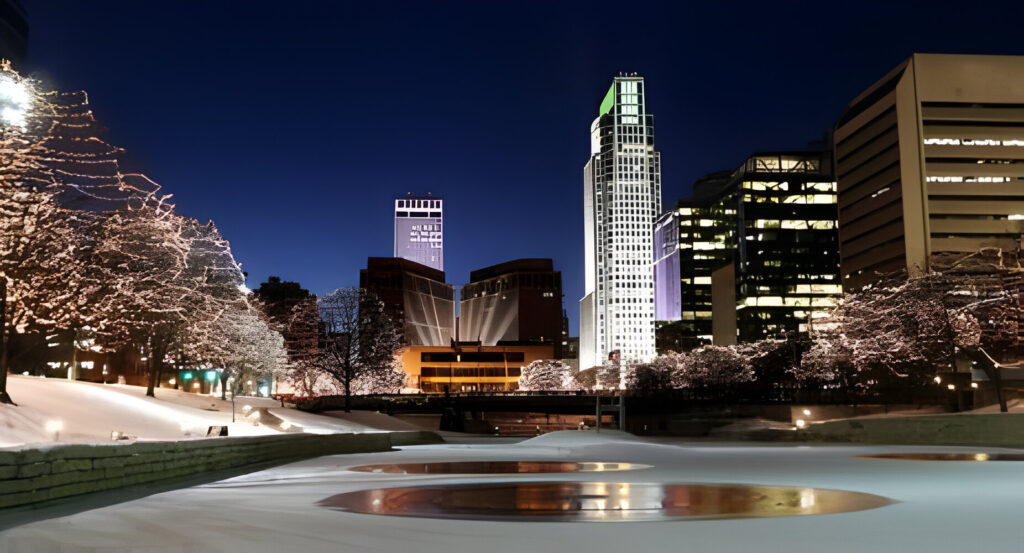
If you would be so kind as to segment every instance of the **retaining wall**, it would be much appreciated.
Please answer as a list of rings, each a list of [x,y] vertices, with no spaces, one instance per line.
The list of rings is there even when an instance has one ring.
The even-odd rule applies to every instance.
[[[325,455],[387,451],[394,445],[411,445],[442,442],[441,438],[432,432],[413,431],[409,432],[319,435],[305,434],[287,434],[271,436],[203,439],[174,442],[140,442],[128,444],[76,445],[62,445],[44,449],[0,450],[0,509],[184,476],[263,463],[286,462]]]
[[[866,418],[836,421],[811,425],[807,429],[796,432],[787,432],[788,436],[798,440],[817,441],[834,441],[883,444],[989,446],[1024,448],[1024,414],[1004,413],[1000,414],[967,414]]]

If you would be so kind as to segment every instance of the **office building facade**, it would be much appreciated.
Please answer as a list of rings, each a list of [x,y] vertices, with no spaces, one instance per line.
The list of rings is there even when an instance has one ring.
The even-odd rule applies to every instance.
[[[470,272],[470,282],[462,287],[460,301],[459,340],[490,346],[513,343],[550,344],[554,347],[553,354],[559,359],[562,354],[563,331],[562,286],[561,271],[554,271],[552,259],[519,259]]]
[[[838,187],[841,264],[844,284],[852,290],[869,283],[881,274],[904,270],[911,274],[929,271],[935,264],[986,248],[999,248],[1007,258],[1019,258],[1024,221],[1024,56],[999,56],[914,54],[853,100],[836,123],[833,137]]]
[[[833,175],[830,150],[819,150],[757,153],[750,158],[735,172],[720,202],[723,214],[735,213],[736,224],[724,251],[732,258],[712,271],[711,279],[713,344],[723,345],[807,333],[813,328],[814,321],[826,317],[843,293],[839,275],[836,184]]]
[[[647,111],[644,78],[633,75],[616,77],[599,107],[599,113],[591,126],[591,156],[584,169],[585,293],[580,305],[580,369],[597,365],[612,356],[626,360],[649,360],[655,356],[655,322],[653,252],[653,225],[661,210],[660,154],[655,149],[652,114]]]
[[[824,317],[840,296],[836,194],[830,152],[826,148],[806,151],[756,153],[735,170],[709,174],[694,184],[694,195],[678,202],[674,210],[662,215],[660,222],[675,221],[678,226],[678,251],[680,311],[676,319],[659,319],[659,341],[664,349],[688,349],[707,344],[726,345],[811,331],[814,319]]]
[[[440,271],[444,271],[443,208],[443,199],[438,197],[409,195],[395,199],[394,222],[394,257],[406,259]]]
[[[367,268],[360,271],[360,289],[374,294],[384,303],[386,311],[402,332],[404,344],[412,346],[449,346],[455,337],[455,318],[454,289],[452,285],[446,284],[443,272],[405,259],[372,257],[367,259]]]

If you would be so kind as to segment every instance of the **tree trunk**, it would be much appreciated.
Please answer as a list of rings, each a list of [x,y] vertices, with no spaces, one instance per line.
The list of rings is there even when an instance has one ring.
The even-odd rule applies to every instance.
[[[351,376],[345,379],[345,402],[344,411],[347,413],[351,411],[350,407],[351,389]]]
[[[7,389],[8,357],[7,306],[6,296],[7,296],[6,276],[0,276],[0,404],[5,404],[16,405],[10,396]]]
[[[220,374],[220,381],[222,389],[221,390],[221,399],[226,400],[227,383],[228,379],[226,370],[222,370]]]
[[[158,344],[150,348],[150,373],[148,382],[146,395],[149,397],[155,397],[155,388],[159,383],[162,371],[163,359],[166,352],[166,347]]]

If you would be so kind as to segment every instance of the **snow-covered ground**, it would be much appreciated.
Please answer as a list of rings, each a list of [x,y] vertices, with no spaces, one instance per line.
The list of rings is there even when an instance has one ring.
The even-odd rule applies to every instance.
[[[353,552],[540,552],[591,551],[670,552],[929,552],[1011,552],[1024,550],[1024,525],[1019,524],[1024,495],[1024,462],[929,462],[854,458],[858,454],[905,451],[976,451],[949,447],[881,447],[657,444],[612,433],[595,434],[570,432],[550,434],[515,444],[414,446],[386,453],[323,457],[65,517],[26,525],[0,533],[0,552],[144,551],[149,552]],[[317,507],[317,502],[331,495],[353,490],[418,484],[496,481],[547,481],[564,479],[615,482],[690,482],[786,485],[859,491],[888,497],[898,502],[878,509],[840,514],[753,519],[655,522],[486,522],[397,517],[348,513]],[[619,472],[475,476],[378,474],[347,471],[346,467],[374,463],[516,459],[627,462],[653,465],[648,469]]]
[[[254,425],[254,421],[243,414],[244,407],[271,409],[272,413],[307,431],[319,433],[374,431],[374,427],[361,423],[358,415],[349,420],[300,412],[282,408],[278,402],[264,398],[236,398],[236,422],[232,422],[232,403],[215,397],[162,388],[155,390],[156,398],[145,397],[145,387],[93,383],[12,375],[8,379],[9,390],[18,406],[0,405],[0,447],[22,447],[41,444],[66,443],[110,443],[112,432],[119,431],[142,440],[179,440],[205,436],[208,426],[227,425],[231,436],[244,436],[274,434],[280,430],[270,426]]]

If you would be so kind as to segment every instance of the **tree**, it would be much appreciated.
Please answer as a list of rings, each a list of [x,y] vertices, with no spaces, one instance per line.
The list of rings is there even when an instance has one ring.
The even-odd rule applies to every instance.
[[[850,391],[876,389],[895,377],[911,387],[927,386],[939,369],[955,370],[957,358],[966,358],[984,370],[993,383],[1001,409],[1006,407],[1001,388],[1000,367],[1013,365],[1006,360],[1019,356],[1020,345],[1018,335],[1021,320],[1020,293],[1024,285],[1024,269],[1004,264],[1005,254],[995,248],[935,260],[932,271],[908,278],[904,272],[884,275],[871,285],[847,294],[828,320],[813,336],[813,343],[794,373],[798,379],[834,382]]]
[[[354,288],[341,288],[318,299],[318,307],[324,327],[324,336],[318,352],[318,366],[342,388],[345,396],[345,412],[350,411],[351,396],[358,383],[392,382],[397,353],[401,345],[399,333],[392,320],[385,312],[383,303],[372,293]]]
[[[680,357],[673,375],[673,386],[681,388],[710,389],[727,387],[735,384],[753,381],[755,376],[749,359],[743,355],[736,346],[705,346]]]
[[[521,369],[519,381],[519,389],[525,391],[541,391],[572,390],[579,389],[571,366],[559,360],[535,360]]]
[[[677,366],[674,357],[674,352],[668,352],[668,354],[659,356],[649,363],[642,363],[637,365],[628,373],[625,387],[634,393],[644,396],[655,395],[672,389],[672,375]]]

